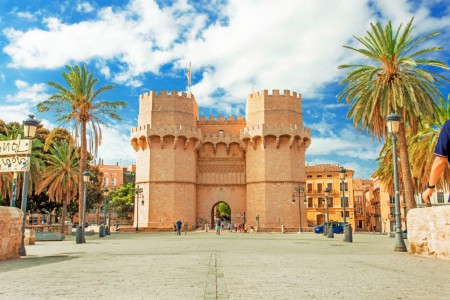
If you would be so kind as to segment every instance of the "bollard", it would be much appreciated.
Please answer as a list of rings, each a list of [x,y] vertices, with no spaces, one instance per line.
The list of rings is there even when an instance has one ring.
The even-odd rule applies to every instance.
[[[344,241],[352,243],[353,242],[352,235],[352,229],[351,224],[346,224],[345,235]]]
[[[77,244],[81,244],[82,242],[82,238],[81,229],[79,225],[76,230],[76,242]]]
[[[284,233],[285,232],[284,229],[284,225],[282,225],[281,228],[281,232]]]
[[[104,237],[105,236],[104,231],[104,227],[102,223],[99,228],[99,237]]]
[[[327,231],[327,238],[334,238],[334,233],[332,225],[329,225]]]
[[[325,224],[323,226],[323,234],[324,236],[328,236],[328,226],[329,225]]]

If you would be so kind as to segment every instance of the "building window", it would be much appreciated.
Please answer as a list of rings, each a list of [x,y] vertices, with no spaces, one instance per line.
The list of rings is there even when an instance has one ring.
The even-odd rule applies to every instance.
[[[361,213],[361,207],[357,207],[356,210],[356,212],[359,216]]]
[[[107,186],[109,185],[109,181],[108,178],[104,178],[104,185]]]
[[[313,207],[313,199],[312,198],[308,198],[308,207]]]
[[[390,218],[394,218],[395,216],[395,207],[390,207]]]
[[[333,191],[333,183],[332,182],[328,182],[327,185],[327,187],[330,193],[331,192]]]
[[[332,174],[327,174],[327,178],[332,178]]]
[[[322,178],[322,175],[317,175],[317,178]]]
[[[343,183],[345,184],[345,191],[348,191],[348,182]]]
[[[117,184],[117,179],[116,178],[112,178],[112,186],[116,186]]]
[[[322,193],[323,191],[322,192],[323,188],[323,184],[321,183],[317,183],[317,193]]]
[[[344,203],[345,203],[345,207],[349,207],[349,202],[348,204],[349,200],[348,202],[348,197],[343,197],[343,201],[344,202],[342,203],[341,202],[341,207],[343,207],[343,204]]]
[[[311,187],[313,186],[312,183],[307,183],[307,193],[312,193],[313,188]]]
[[[330,197],[328,199],[328,207],[333,207],[333,199],[334,198]]]
[[[325,200],[321,197],[319,197],[318,200],[318,205],[319,209],[321,207],[323,207],[324,201],[322,200]]]
[[[361,203],[361,196],[356,196],[356,203]]]
[[[346,216],[348,219],[349,215],[349,213],[347,210],[346,212]],[[343,211],[341,211],[341,217],[343,217]]]
[[[312,178],[312,175],[307,175],[307,178]]]
[[[438,192],[437,195],[437,202],[440,203],[444,203],[444,193],[442,192]]]
[[[396,204],[395,203],[395,197],[393,196],[389,196],[389,203],[392,205]]]
[[[224,135],[224,130],[219,130],[219,135],[222,136]]]

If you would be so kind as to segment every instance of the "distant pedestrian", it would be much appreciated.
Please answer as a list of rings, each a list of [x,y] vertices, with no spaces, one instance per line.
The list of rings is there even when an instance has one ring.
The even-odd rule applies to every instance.
[[[232,223],[228,222],[228,231],[231,232],[232,232],[232,229],[231,224]]]
[[[238,224],[236,223],[234,224],[235,232],[239,231],[238,230]]]
[[[187,235],[188,227],[188,223],[186,220],[184,223],[184,231],[185,235]]]
[[[181,222],[180,218],[176,223],[176,229],[177,235],[181,235],[182,220]]]
[[[176,223],[173,223],[173,230],[176,235],[177,233],[177,228]]]
[[[216,234],[219,235],[220,235],[221,227],[221,223],[222,223],[220,219],[217,219],[216,222]]]

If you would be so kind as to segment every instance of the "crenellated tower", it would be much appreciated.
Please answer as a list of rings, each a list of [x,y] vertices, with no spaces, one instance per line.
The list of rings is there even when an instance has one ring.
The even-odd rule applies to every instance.
[[[219,216],[218,209],[222,202],[229,205],[232,224],[245,222],[262,230],[280,230],[281,225],[291,229],[298,228],[299,222],[298,202],[292,206],[292,196],[295,186],[305,184],[305,151],[310,143],[310,129],[303,127],[301,104],[301,95],[287,90],[281,93],[277,90],[270,91],[265,90],[249,94],[246,105],[246,119],[242,116],[198,117],[198,108],[195,98],[192,94],[162,91],[158,93],[153,91],[141,95],[139,101],[138,126],[131,130],[131,144],[136,152],[136,184],[143,188],[143,199],[135,200],[135,220],[143,230],[163,230],[171,229],[174,222],[180,219],[184,222],[188,222],[191,228],[208,224],[213,225],[215,220]],[[301,198],[302,227],[306,226],[306,209]],[[259,215],[259,223],[255,220]]]
[[[131,136],[131,143],[136,152],[136,184],[143,188],[143,201],[134,207],[136,216],[136,206],[139,206],[139,228],[171,228],[172,224],[178,219],[186,221],[193,226],[196,220],[196,186],[197,148],[199,144],[201,134],[197,129],[196,121],[198,114],[198,108],[195,98],[192,94],[162,91],[158,95],[155,90],[139,96],[139,106],[138,127],[132,129]]]
[[[282,93],[274,89],[271,94],[267,90],[263,90],[249,95],[246,102],[247,124],[241,135],[241,139],[246,142],[246,178],[247,182],[246,205],[247,216],[249,220],[254,220],[259,214],[259,222],[262,229],[277,229],[282,225],[289,227],[299,227],[299,210],[298,205],[292,205],[292,196],[296,185],[305,186],[305,151],[310,143],[310,130],[303,127],[301,96],[287,90]],[[302,227],[307,226],[305,206],[301,198]]]

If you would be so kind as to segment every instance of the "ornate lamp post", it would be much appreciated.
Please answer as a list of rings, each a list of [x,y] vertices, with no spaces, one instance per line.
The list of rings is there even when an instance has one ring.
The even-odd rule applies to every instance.
[[[106,231],[105,235],[110,235],[111,229],[111,217],[112,203],[111,198],[108,193],[107,199],[109,204],[109,212],[108,225],[106,227]]]
[[[340,171],[339,172],[339,177],[341,181],[342,194],[342,198],[341,202],[343,207],[343,213],[344,233],[343,231],[344,237],[344,241],[347,242],[352,242],[352,237],[351,226],[347,225],[346,220],[346,206],[347,204],[345,198],[345,182],[344,182],[346,175],[346,171],[344,167],[341,167]]]
[[[394,178],[395,200],[395,222],[396,232],[395,230],[396,238],[396,242],[394,251],[399,252],[407,252],[407,249],[403,239],[402,232],[401,216],[399,194],[398,172],[397,165],[397,158],[396,145],[397,135],[399,128],[401,117],[396,114],[392,113],[386,118],[387,124],[388,132],[391,136],[393,148],[393,162]]]
[[[26,256],[26,250],[24,244],[25,231],[26,217],[27,204],[28,196],[28,191],[29,173],[27,170],[24,174],[24,178],[22,196],[22,209],[23,213],[22,234],[21,245],[19,251],[19,256]],[[29,118],[23,122],[24,130],[24,137],[27,139],[34,139],[36,132],[37,128],[40,123],[38,120],[34,119],[34,115],[29,115]]]
[[[328,188],[325,188],[324,192],[325,196],[324,203],[326,207],[326,221],[327,225],[324,224],[324,235],[328,236],[326,237],[329,238],[334,238],[334,234],[332,226],[330,223],[329,219],[328,200],[329,196],[329,192],[330,192]]]
[[[104,214],[104,218],[102,224],[100,225],[99,232],[99,237],[105,237],[106,233],[106,210],[107,198],[109,190],[106,186],[103,190],[104,200],[103,210]]]
[[[136,228],[135,232],[137,233],[139,232],[139,228],[138,224],[139,220],[138,216],[139,208],[139,199],[142,197],[143,189],[138,186],[137,185],[135,190],[136,198]],[[142,203],[143,205],[144,201],[142,198]]]
[[[298,197],[299,213],[299,229],[298,234],[302,233],[302,229],[301,222],[302,224],[301,213],[301,196],[305,196],[304,203],[306,206],[306,194],[303,187],[299,185],[298,185],[294,188],[297,193]],[[296,200],[295,199],[295,191],[293,194],[292,200],[292,204],[295,204]]]

